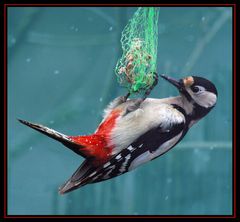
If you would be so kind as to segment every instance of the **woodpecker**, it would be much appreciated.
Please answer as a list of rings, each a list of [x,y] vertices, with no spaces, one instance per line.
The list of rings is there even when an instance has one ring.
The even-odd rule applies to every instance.
[[[217,90],[214,84],[205,78],[194,76],[185,77],[179,80],[163,75],[160,76],[178,89],[180,96],[159,99],[153,98],[147,98],[151,90],[158,83],[157,75],[155,75],[155,84],[148,90],[143,98],[137,99],[129,99],[129,93],[125,96],[118,97],[111,102],[107,107],[104,112],[103,120],[93,134],[84,136],[68,136],[44,126],[18,119],[20,122],[60,142],[82,157],[86,158],[80,166],[74,173],[59,189],[59,193],[62,194],[72,191],[85,185],[104,181],[123,174],[130,171],[143,164],[163,155],[181,141],[191,127],[210,112],[215,105],[217,100]]]

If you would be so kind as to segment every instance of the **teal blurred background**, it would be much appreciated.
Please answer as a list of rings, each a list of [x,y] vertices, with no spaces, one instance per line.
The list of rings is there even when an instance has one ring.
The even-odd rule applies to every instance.
[[[59,215],[69,214],[74,215],[150,215],[193,215],[232,214],[232,208],[232,12],[231,8],[217,7],[161,7],[159,21],[158,74],[162,73],[179,78],[190,75],[198,75],[208,78],[216,84],[219,95],[217,104],[210,114],[191,129],[180,144],[163,156],[127,174],[105,182],[89,185],[63,196],[58,194],[58,187],[72,175],[83,159],[49,138],[20,124],[16,119],[19,118],[43,124],[69,135],[89,134],[94,132],[101,119],[103,109],[114,97],[125,94],[125,90],[119,87],[114,72],[114,68],[121,53],[120,39],[122,30],[137,8],[131,7],[61,7],[8,7],[8,145],[8,214],[40,215],[44,214]],[[166,82],[161,80],[150,96],[159,98],[177,95],[177,91]]]

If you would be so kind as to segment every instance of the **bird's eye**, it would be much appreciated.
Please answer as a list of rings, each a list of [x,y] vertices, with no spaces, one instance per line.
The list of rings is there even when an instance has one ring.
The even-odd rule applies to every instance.
[[[192,86],[191,89],[194,93],[197,93],[204,90],[204,88],[199,86]]]

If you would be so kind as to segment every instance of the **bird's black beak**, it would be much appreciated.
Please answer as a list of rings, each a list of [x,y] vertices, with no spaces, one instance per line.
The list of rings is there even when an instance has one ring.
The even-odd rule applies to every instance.
[[[160,76],[169,82],[173,85],[180,91],[182,91],[184,88],[183,82],[180,80],[175,79],[171,77],[169,77],[163,74],[160,75]]]

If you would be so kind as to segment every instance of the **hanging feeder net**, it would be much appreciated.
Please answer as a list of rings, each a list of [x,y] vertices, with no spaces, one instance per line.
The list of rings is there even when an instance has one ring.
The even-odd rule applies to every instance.
[[[115,70],[119,84],[124,87],[128,89],[131,94],[136,93],[143,93],[153,85],[154,81],[154,72],[156,72],[157,64],[157,54],[158,32],[158,27],[159,7],[140,7],[129,21],[122,33],[121,42],[123,53],[116,66]]]

